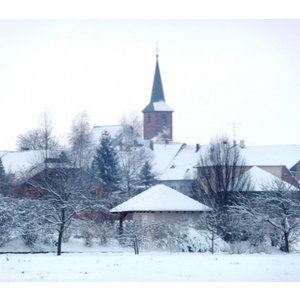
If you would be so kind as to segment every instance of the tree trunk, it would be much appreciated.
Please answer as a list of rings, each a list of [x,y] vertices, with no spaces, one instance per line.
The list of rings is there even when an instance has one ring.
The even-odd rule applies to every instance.
[[[138,240],[136,236],[134,238],[134,243],[133,241],[134,245],[134,250],[136,255],[139,254],[139,249]]]
[[[62,208],[61,211],[61,222],[58,235],[57,250],[57,256],[59,256],[61,255],[62,241],[64,231],[65,227],[65,208]]]
[[[289,253],[289,242],[288,238],[289,236],[288,232],[284,232],[284,236],[285,246],[285,252]]]
[[[61,225],[58,236],[57,249],[57,256],[60,256],[61,254],[62,243],[63,229]]]

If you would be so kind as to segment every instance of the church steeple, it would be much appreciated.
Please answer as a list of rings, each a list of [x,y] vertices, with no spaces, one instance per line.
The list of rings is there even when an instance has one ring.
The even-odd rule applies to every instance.
[[[154,77],[150,102],[143,110],[144,118],[144,139],[150,139],[155,138],[161,140],[172,140],[172,117],[173,109],[166,104],[165,99],[161,77],[159,65],[158,60],[158,53],[156,53],[156,61]]]
[[[154,78],[152,89],[151,97],[151,101],[152,103],[154,102],[165,101],[164,93],[163,88],[160,72],[158,60],[158,53],[156,56],[156,62]]]

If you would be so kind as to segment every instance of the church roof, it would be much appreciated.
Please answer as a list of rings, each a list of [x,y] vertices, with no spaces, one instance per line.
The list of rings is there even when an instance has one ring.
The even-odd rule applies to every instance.
[[[114,213],[123,212],[131,212],[146,211],[150,212],[161,211],[191,211],[195,212],[206,211],[212,210],[209,207],[179,192],[173,189],[162,184],[154,186],[110,210],[110,211]]]
[[[150,102],[142,112],[144,113],[147,112],[155,112],[159,111],[164,112],[173,112],[173,109],[165,103],[165,99],[162,82],[161,78],[159,65],[158,60],[158,54],[156,57],[156,64],[154,77],[152,89],[151,98]]]

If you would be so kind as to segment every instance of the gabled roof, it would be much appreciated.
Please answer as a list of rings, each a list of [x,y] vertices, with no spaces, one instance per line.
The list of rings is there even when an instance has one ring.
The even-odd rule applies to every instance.
[[[194,212],[207,211],[211,209],[209,207],[171,188],[161,184],[152,187],[123,203],[117,206],[110,210],[112,213],[125,212],[145,212],[168,211],[192,211]]]
[[[44,162],[45,156],[46,158],[45,151],[43,150],[27,150],[25,151],[0,151],[0,157],[2,158],[2,162],[6,172],[9,173],[14,173],[14,174],[27,170]]]
[[[154,142],[153,145],[153,151],[154,155],[153,164],[153,171],[159,175],[161,175],[164,170],[165,170],[170,162],[177,154],[180,150],[183,144],[179,143],[169,143],[169,144]]]
[[[241,150],[242,154],[245,150],[246,153],[246,159],[250,161],[250,152],[256,155],[260,155],[261,158],[265,157],[264,161],[271,165],[284,165],[289,169],[291,168],[300,161],[300,145],[269,145],[265,146],[248,146]]]
[[[250,176],[251,182],[251,190],[248,191],[257,192],[266,191],[274,189],[274,187],[279,186],[280,186],[285,189],[290,190],[298,190],[296,187],[286,182],[266,171],[258,167],[254,166],[247,171],[245,173],[246,176]]]
[[[155,71],[152,89],[151,97],[150,102],[142,112],[144,113],[149,112],[173,112],[172,108],[165,103],[165,99],[162,82],[161,78],[159,65],[158,61],[158,57],[157,55]]]
[[[195,145],[193,146],[182,144],[181,148],[169,163],[163,171],[158,179],[166,181],[167,180],[181,180],[188,179],[193,180],[196,176],[196,170],[194,167],[198,162],[199,158],[200,146]]]
[[[108,131],[112,138],[114,138],[123,130],[123,126],[121,125],[108,125],[104,126],[94,126],[92,129],[92,138],[94,142],[94,143],[99,144],[100,139],[102,134],[104,131]]]

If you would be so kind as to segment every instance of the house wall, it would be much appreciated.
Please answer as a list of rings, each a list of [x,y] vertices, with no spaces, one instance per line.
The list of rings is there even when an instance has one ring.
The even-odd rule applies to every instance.
[[[283,180],[288,183],[296,187],[299,187],[299,184],[292,175],[290,171],[284,166],[260,166],[260,168]]]
[[[282,172],[281,179],[298,188],[300,187],[299,183],[296,178],[292,176],[291,172],[285,167],[282,167]]]
[[[164,221],[168,223],[177,222],[181,220],[183,218],[189,218],[193,220],[198,221],[201,215],[201,212],[166,212],[162,211],[164,212],[144,212],[146,213],[140,212],[136,213],[138,212],[133,213],[133,219],[141,222],[146,225],[150,225],[154,222],[160,222]]]
[[[300,160],[299,162],[295,164],[291,170],[295,171],[293,172],[295,177],[297,180],[298,181],[300,181]]]
[[[260,169],[261,167],[261,169],[266,171],[267,172],[268,172],[273,175],[281,179],[282,179],[282,166],[259,166]]]
[[[172,141],[173,137],[172,112],[152,112],[150,113],[144,113],[144,139],[149,140],[153,138],[158,136],[162,131],[163,127],[167,128],[168,132],[163,135],[160,139],[163,140],[168,140]]]

